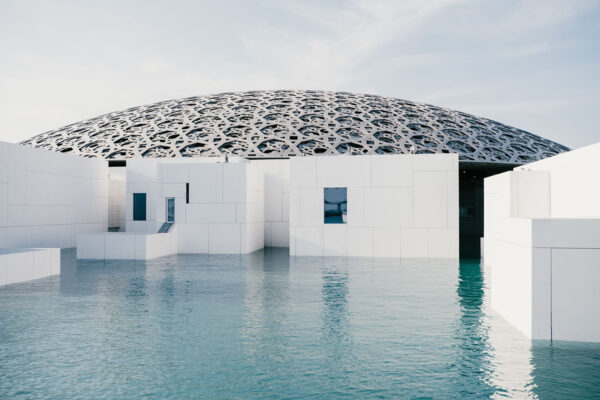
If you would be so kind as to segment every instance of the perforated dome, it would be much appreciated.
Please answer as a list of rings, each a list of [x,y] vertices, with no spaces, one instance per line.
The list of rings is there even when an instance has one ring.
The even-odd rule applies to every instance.
[[[426,153],[458,153],[461,161],[524,164],[566,151],[567,147],[524,131],[487,119],[444,108],[392,98],[342,92],[306,91],[254,91],[235,93],[225,93],[166,101],[107,114],[38,135],[21,143],[61,152],[68,152],[87,157],[115,160],[144,157],[193,157],[231,155],[253,158],[275,158],[308,155]]]

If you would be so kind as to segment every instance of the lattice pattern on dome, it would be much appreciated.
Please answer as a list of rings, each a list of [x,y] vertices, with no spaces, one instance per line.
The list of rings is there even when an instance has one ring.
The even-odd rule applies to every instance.
[[[462,161],[493,162],[523,164],[567,151],[567,147],[524,131],[497,122],[456,111],[394,98],[338,92],[308,91],[253,91],[236,93],[226,93],[167,101],[111,113],[38,135],[21,143],[62,152],[69,152],[84,156],[116,160],[141,157],[187,157],[231,155],[256,158],[285,157],[307,155],[424,153],[458,153]]]

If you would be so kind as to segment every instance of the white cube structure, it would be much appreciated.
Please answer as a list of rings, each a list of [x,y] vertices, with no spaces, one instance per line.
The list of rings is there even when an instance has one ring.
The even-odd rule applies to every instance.
[[[297,256],[350,256],[375,257],[459,258],[458,226],[458,156],[454,154],[428,154],[420,155],[325,156],[292,158],[290,167],[290,254]],[[325,188],[347,188],[347,219],[345,223],[329,224],[324,222],[324,192]]]
[[[24,282],[42,278],[60,275],[60,249],[56,248],[24,249],[14,249],[0,249],[0,286],[5,285]]]
[[[112,232],[85,234],[79,235],[77,239],[77,259],[117,259],[146,260],[169,255],[177,254],[177,230],[173,229],[167,233],[153,233],[117,232]]]
[[[0,248],[26,248],[43,247],[66,248],[75,246],[77,234],[82,233],[107,231],[108,178],[106,161],[92,159],[14,144],[0,142]]]
[[[600,187],[597,183],[600,173],[600,143],[526,165],[485,180],[485,216],[484,261],[491,271],[491,305],[517,328],[533,339],[585,341],[600,342],[600,312],[596,309],[600,301],[600,199]]]
[[[156,233],[164,222],[174,222],[177,233],[177,252],[184,253],[231,254],[245,254],[264,248],[264,181],[262,170],[253,163],[240,159],[233,159],[225,163],[221,158],[180,160],[150,159],[130,160],[127,168],[126,221],[128,232]],[[136,194],[146,194],[147,219],[141,221],[134,218],[134,195]],[[167,221],[167,199],[172,199],[174,206],[174,221]]]

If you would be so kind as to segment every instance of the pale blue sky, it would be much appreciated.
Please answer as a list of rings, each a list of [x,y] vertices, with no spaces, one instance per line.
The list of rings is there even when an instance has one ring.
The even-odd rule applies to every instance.
[[[339,90],[382,95],[430,103],[486,117],[553,139],[573,148],[600,141],[600,0],[503,0],[287,1],[283,0],[237,1],[24,1],[0,1],[0,140],[16,141],[87,118],[133,106],[174,98],[228,91],[259,89],[312,89]]]

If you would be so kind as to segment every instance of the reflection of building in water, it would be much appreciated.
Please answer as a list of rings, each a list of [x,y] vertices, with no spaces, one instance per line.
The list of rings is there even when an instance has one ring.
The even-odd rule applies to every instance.
[[[484,322],[483,302],[484,298],[484,289],[482,272],[479,263],[461,261],[459,268],[457,294],[460,310],[459,323],[455,334],[455,338],[459,345],[459,351],[457,363],[461,379],[472,379],[468,386],[469,395],[475,394],[485,397],[491,397],[494,393],[494,387],[490,386],[483,372],[490,369],[489,348],[487,327]],[[470,373],[474,370],[483,371],[479,376]]]
[[[492,398],[508,398],[533,399],[537,398],[534,392],[533,371],[531,360],[531,341],[520,332],[509,324],[495,312],[491,309],[489,291],[490,280],[489,278],[490,272],[489,268],[473,266],[481,274],[484,292],[482,307],[484,317],[482,318],[481,325],[487,334],[487,347],[485,351],[488,356],[487,377],[488,382],[496,389]]]
[[[530,342],[519,332],[494,314],[490,316],[489,301],[485,293],[488,282],[484,277],[484,271],[478,261],[468,262],[463,260],[460,264],[457,292],[461,313],[456,338],[460,344],[460,354],[458,362],[461,379],[472,379],[468,386],[470,395],[488,398],[517,398],[521,399],[536,398],[532,390],[532,371]],[[482,372],[477,375],[470,374],[473,370]]]
[[[285,350],[285,342],[288,328],[289,294],[289,252],[282,248],[269,248],[262,251],[245,256],[247,261],[246,274],[246,292],[245,303],[246,307],[245,322],[241,335],[246,341],[245,349],[252,355],[271,354],[276,354]]]
[[[555,341],[550,344],[544,341],[533,343],[532,349],[533,381],[534,385],[533,390],[540,399],[582,399],[582,393],[586,393],[588,399],[600,399],[600,343],[584,343]]]
[[[338,369],[344,369],[344,363],[342,361],[352,355],[350,348],[352,344],[352,336],[350,330],[349,304],[348,300],[349,288],[349,277],[347,266],[333,265],[323,265],[322,276],[322,299],[323,303],[322,314],[322,327],[323,341],[327,344],[326,348],[331,352],[326,356],[336,362],[329,365]]]

